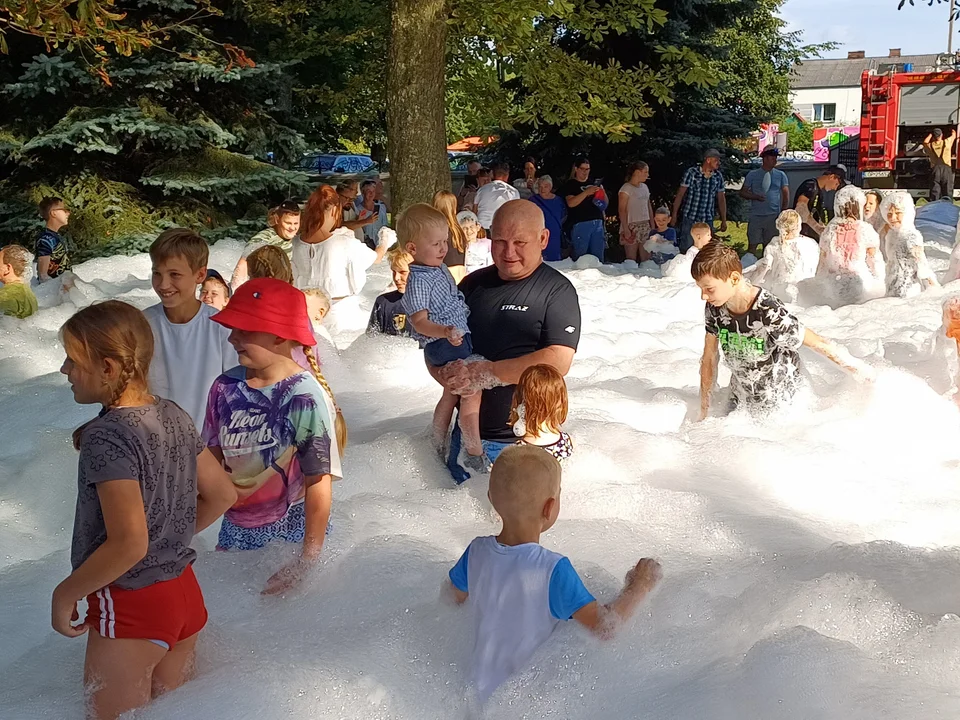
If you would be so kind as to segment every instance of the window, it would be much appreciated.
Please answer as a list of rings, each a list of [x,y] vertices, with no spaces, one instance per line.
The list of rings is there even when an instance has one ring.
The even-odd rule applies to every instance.
[[[831,123],[836,121],[836,103],[832,103],[828,104],[813,104],[813,115],[812,120],[816,122]]]

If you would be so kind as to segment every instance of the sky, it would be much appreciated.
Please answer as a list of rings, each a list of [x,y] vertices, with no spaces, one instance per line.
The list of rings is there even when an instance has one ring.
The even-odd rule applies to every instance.
[[[901,48],[904,55],[945,52],[948,38],[948,11],[946,3],[928,5],[928,0],[915,0],[914,8],[907,3],[901,11],[896,10],[900,0],[786,0],[781,11],[782,17],[788,22],[790,30],[803,30],[803,43],[834,41],[841,44],[837,49],[823,54],[827,58],[845,58],[848,51],[864,50],[868,56],[886,56],[891,48]],[[960,50],[960,23],[955,23],[953,50]]]

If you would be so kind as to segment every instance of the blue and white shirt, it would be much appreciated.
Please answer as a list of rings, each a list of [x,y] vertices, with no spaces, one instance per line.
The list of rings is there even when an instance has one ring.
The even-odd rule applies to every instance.
[[[584,585],[568,559],[535,543],[512,546],[501,545],[493,536],[475,538],[449,573],[450,582],[459,590],[469,594],[467,604],[474,614],[475,634],[471,679],[483,703],[499,685],[524,666],[561,621],[569,620],[578,611],[595,600]]]
[[[699,222],[713,223],[715,213],[717,193],[724,191],[725,184],[722,175],[719,171],[713,172],[709,178],[704,175],[701,166],[693,166],[686,171],[681,186],[687,188],[681,211],[683,224],[689,224]]]
[[[467,320],[469,310],[466,303],[446,265],[434,266],[411,264],[409,268],[410,272],[402,300],[402,306],[408,318],[420,311],[427,310],[429,320],[438,324],[457,327],[464,335],[470,332]],[[421,348],[438,339],[421,335],[413,329],[411,323],[411,335],[419,341]]]

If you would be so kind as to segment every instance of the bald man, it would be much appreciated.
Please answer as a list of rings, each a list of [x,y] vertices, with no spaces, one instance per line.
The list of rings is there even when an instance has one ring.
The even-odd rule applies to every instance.
[[[503,449],[517,441],[508,422],[515,384],[526,368],[539,364],[550,364],[566,376],[579,343],[581,314],[576,290],[563,274],[543,262],[542,253],[549,239],[542,211],[530,201],[521,199],[507,202],[494,215],[491,230],[493,265],[469,274],[459,286],[470,309],[468,321],[475,352],[484,357],[484,361],[469,364],[455,363],[443,367],[440,380],[453,391],[484,387],[480,415],[480,432],[485,452],[492,463]],[[469,477],[457,461],[460,445],[459,429],[455,428],[447,467],[459,484]]]

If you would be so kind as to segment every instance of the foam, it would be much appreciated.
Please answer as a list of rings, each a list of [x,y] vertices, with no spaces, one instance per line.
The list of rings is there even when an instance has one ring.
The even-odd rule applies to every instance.
[[[575,454],[564,467],[562,515],[544,544],[567,554],[599,599],[611,599],[640,555],[655,555],[664,565],[664,583],[614,641],[601,644],[573,625],[563,625],[521,675],[505,684],[491,700],[488,716],[502,718],[609,718],[823,719],[956,717],[960,711],[960,555],[959,410],[941,395],[951,385],[940,330],[946,288],[906,300],[886,298],[833,310],[823,305],[795,308],[804,323],[879,369],[876,382],[863,387],[813,353],[801,352],[813,387],[806,407],[759,423],[739,414],[695,424],[704,305],[689,278],[656,278],[657,269],[600,265],[587,257],[557,264],[577,286],[583,309],[584,338],[568,379]],[[320,358],[352,431],[342,481],[334,487],[333,526],[319,570],[287,598],[261,598],[259,589],[292,548],[225,554],[212,552],[216,526],[199,536],[197,570],[212,617],[200,644],[197,679],[137,715],[148,720],[202,716],[210,718],[458,718],[471,712],[462,689],[471,637],[466,614],[440,599],[446,572],[473,536],[496,532],[481,480],[456,489],[431,448],[428,427],[440,390],[427,374],[415,342],[362,334],[372,301],[389,283],[388,267],[373,268],[361,298],[338,308],[333,336],[341,353]],[[40,313],[23,322],[0,318],[0,577],[6,610],[0,618],[0,718],[80,716],[83,641],[60,638],[49,627],[49,593],[67,573],[77,475],[68,431],[94,414],[74,404],[59,371],[58,328],[76,307],[113,295],[143,307],[153,303],[147,256],[96,260],[77,267],[74,289],[48,297]],[[212,249],[211,266],[230,273],[242,244],[225,240]],[[930,262],[942,272],[949,258],[940,252]]]

